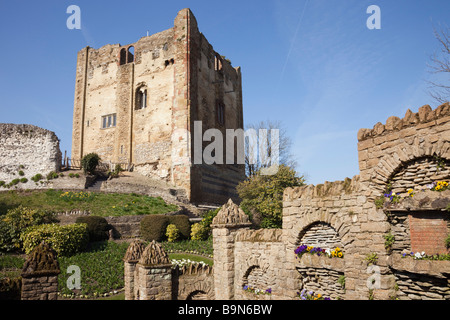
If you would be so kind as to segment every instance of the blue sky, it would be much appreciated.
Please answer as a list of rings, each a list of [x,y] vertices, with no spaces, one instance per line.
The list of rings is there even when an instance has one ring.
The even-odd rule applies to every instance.
[[[297,172],[306,175],[308,183],[315,184],[342,179],[358,174],[357,133],[360,128],[369,128],[393,115],[402,117],[408,108],[415,112],[423,105],[428,104],[434,108],[438,105],[429,97],[425,80],[431,78],[426,68],[430,57],[439,47],[433,35],[433,26],[445,25],[450,19],[450,2],[441,0],[416,1],[408,0],[320,0],[172,1],[75,1],[52,0],[48,1],[0,1],[0,36],[3,50],[0,50],[0,123],[29,123],[54,131],[61,140],[61,148],[70,154],[76,59],[77,52],[87,45],[97,48],[107,44],[135,42],[148,31],[152,34],[172,27],[174,18],[180,9],[190,7],[197,19],[199,27],[216,51],[230,59],[234,66],[241,66],[243,75],[244,123],[254,123],[265,120],[280,120],[293,142],[292,151],[298,163]],[[67,7],[73,4],[81,8],[81,30],[70,30],[66,28]],[[381,8],[381,30],[370,30],[366,27],[367,7],[373,4]]]

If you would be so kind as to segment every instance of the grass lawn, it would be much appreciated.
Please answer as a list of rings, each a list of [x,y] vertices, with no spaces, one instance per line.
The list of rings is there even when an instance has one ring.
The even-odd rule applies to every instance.
[[[100,216],[144,215],[149,214],[162,214],[178,210],[178,206],[168,204],[160,197],[156,198],[144,195],[130,194],[115,194],[88,192],[81,191],[73,192],[67,192],[52,189],[45,191],[40,190],[24,191],[11,190],[6,192],[0,192],[0,215],[6,214],[7,210],[22,205],[27,207],[43,209],[42,210],[56,213],[76,210],[89,211],[91,215]]]

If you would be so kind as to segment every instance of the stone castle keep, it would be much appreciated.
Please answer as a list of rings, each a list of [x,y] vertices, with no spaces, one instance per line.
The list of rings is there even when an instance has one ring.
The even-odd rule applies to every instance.
[[[244,177],[244,165],[206,165],[193,163],[193,131],[194,121],[202,121],[202,133],[211,128],[219,129],[225,137],[225,130],[243,128],[241,69],[232,67],[230,62],[217,53],[198,29],[196,19],[188,8],[179,12],[175,19],[173,28],[142,38],[135,43],[126,45],[107,45],[97,49],[87,47],[78,52],[73,124],[72,159],[80,159],[91,151],[99,154],[102,161],[123,164],[133,164],[135,172],[171,183],[186,190],[188,198],[193,202],[223,203],[229,198],[236,199],[235,187]]]

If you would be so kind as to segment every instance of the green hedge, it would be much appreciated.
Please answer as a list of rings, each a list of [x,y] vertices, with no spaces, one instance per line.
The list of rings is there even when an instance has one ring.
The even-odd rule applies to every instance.
[[[111,228],[107,221],[104,217],[94,216],[83,216],[76,219],[75,223],[83,223],[87,224],[87,228],[89,236],[89,241],[93,242],[98,241],[108,240],[109,237],[108,232]]]
[[[182,215],[169,216],[165,215],[148,215],[141,220],[140,228],[141,236],[145,241],[164,241],[166,238],[166,229],[169,224],[174,224],[179,231],[180,235],[180,239],[189,239],[190,235],[190,224],[188,216]]]
[[[61,226],[56,224],[47,224],[29,227],[23,232],[21,238],[23,241],[23,246],[26,254],[28,254],[38,245],[43,241],[45,241],[61,256],[69,256],[84,251],[89,241],[89,236],[87,226],[87,224],[78,223],[74,224]]]
[[[164,241],[166,229],[169,223],[167,216],[163,215],[149,215],[144,217],[141,221],[140,225],[140,229],[141,237],[146,241]]]

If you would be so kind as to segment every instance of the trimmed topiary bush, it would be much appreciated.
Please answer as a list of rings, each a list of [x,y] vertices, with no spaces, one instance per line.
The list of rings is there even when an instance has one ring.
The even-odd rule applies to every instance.
[[[162,215],[149,215],[144,217],[141,221],[140,225],[140,229],[141,237],[146,241],[163,241],[165,237],[165,233],[168,225],[169,225],[169,221],[168,216]]]
[[[167,227],[166,231],[166,235],[168,240],[168,242],[174,242],[178,239],[180,234],[178,229],[177,228],[174,224],[169,224]]]
[[[109,237],[108,232],[111,228],[107,221],[104,217],[94,216],[83,216],[76,219],[75,223],[83,223],[87,224],[87,228],[89,236],[89,240],[90,242],[107,240]]]
[[[89,239],[87,224],[76,223],[74,224],[61,226],[56,224],[44,224],[27,228],[22,234],[21,238],[23,242],[23,246],[26,254],[29,254],[37,246],[44,241],[50,245],[60,256],[69,256],[84,251],[87,246]]]
[[[209,234],[209,229],[202,224],[200,223],[195,223],[191,228],[191,240],[195,240],[197,241],[201,240],[205,240],[208,238]]]

